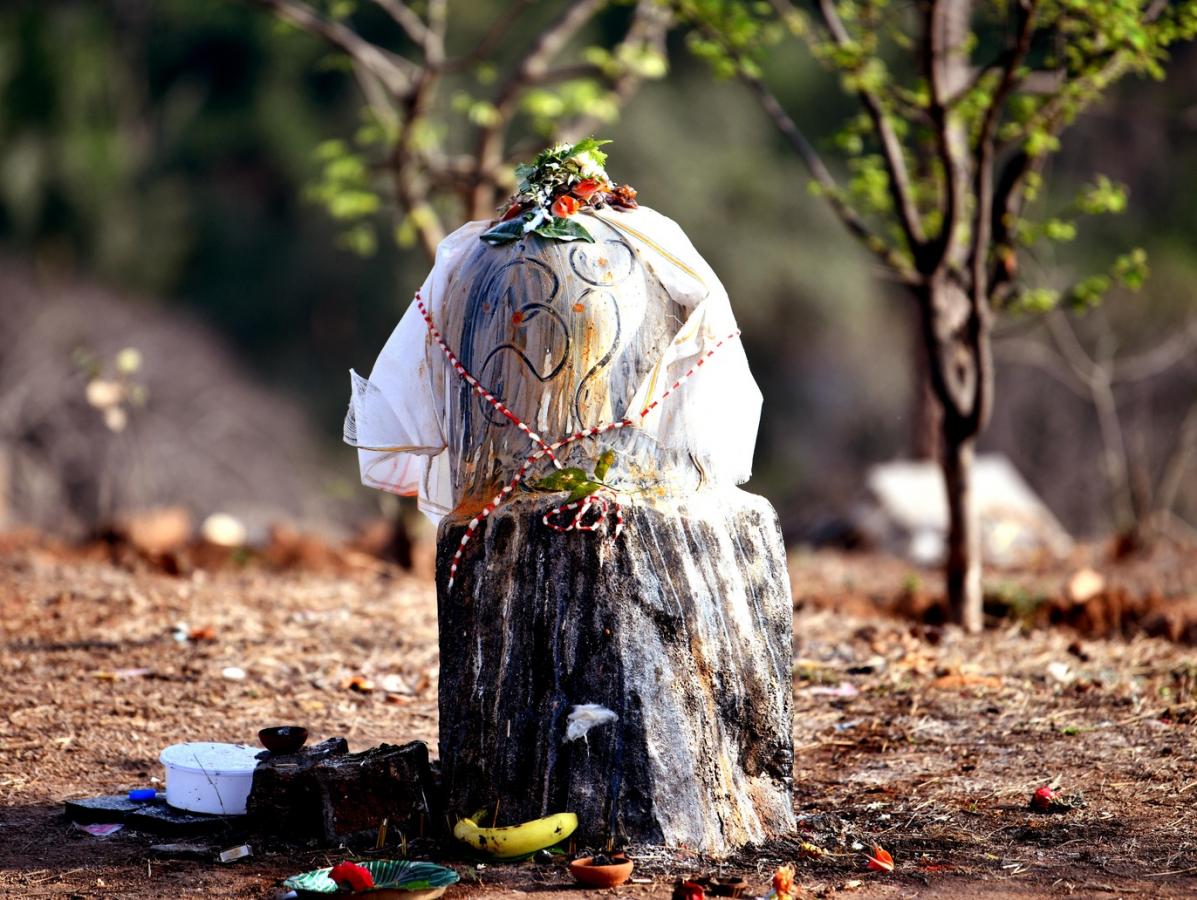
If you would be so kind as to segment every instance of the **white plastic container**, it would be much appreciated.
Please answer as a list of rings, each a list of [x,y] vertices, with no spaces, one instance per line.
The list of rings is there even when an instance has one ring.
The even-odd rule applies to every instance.
[[[252,786],[253,773],[258,763],[256,756],[262,749],[241,744],[205,743],[196,742],[171,745],[163,750],[159,758],[166,770],[166,801],[171,807],[192,812],[223,815],[242,815],[246,813],[246,802]]]

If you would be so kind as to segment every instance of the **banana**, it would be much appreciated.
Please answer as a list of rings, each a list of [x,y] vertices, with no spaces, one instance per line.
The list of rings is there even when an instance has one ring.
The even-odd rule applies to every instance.
[[[459,820],[454,828],[454,836],[479,851],[499,860],[516,859],[561,842],[576,830],[578,823],[575,813],[562,813],[511,826],[485,828],[478,826],[477,821],[486,811],[482,811],[470,817]]]

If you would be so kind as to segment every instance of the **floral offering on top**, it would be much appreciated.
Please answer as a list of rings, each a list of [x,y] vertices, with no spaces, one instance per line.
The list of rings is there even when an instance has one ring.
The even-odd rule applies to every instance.
[[[560,144],[541,152],[532,163],[519,165],[515,172],[520,181],[516,194],[511,198],[497,225],[481,235],[481,239],[493,245],[508,243],[531,233],[555,240],[593,242],[593,238],[582,224],[573,217],[582,210],[609,207],[617,209],[633,209],[637,206],[635,189],[627,185],[613,185],[604,168],[607,154],[598,148],[610,142],[589,137],[575,144]]]

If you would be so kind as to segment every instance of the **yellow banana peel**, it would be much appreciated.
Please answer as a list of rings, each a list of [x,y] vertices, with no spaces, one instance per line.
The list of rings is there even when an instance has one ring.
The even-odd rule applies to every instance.
[[[476,813],[471,817],[459,819],[454,828],[454,836],[480,852],[499,860],[515,859],[526,856],[558,843],[566,838],[576,830],[578,823],[575,813],[562,813],[511,826],[485,828],[478,825],[477,820],[482,814]]]

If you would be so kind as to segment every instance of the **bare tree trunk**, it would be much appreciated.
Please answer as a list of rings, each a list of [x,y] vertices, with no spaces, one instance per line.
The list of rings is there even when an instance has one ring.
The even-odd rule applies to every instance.
[[[971,437],[958,441],[946,433],[941,462],[945,483],[949,520],[947,539],[945,577],[948,597],[961,625],[970,633],[980,632],[983,622],[982,611],[980,522],[972,486],[975,438]]]
[[[939,461],[942,447],[942,411],[931,381],[929,351],[919,323],[920,310],[916,307],[912,309],[914,318],[912,322],[913,330],[910,350],[913,376],[910,400],[910,452],[913,459],[924,461]]]
[[[987,422],[993,394],[990,336],[987,315],[957,281],[950,278],[932,279],[919,297],[922,314],[922,331],[930,381],[938,401],[941,442],[940,462],[943,473],[948,516],[945,574],[947,600],[955,616],[968,632],[977,632],[982,628],[981,549],[979,517],[971,484],[976,440]]]

